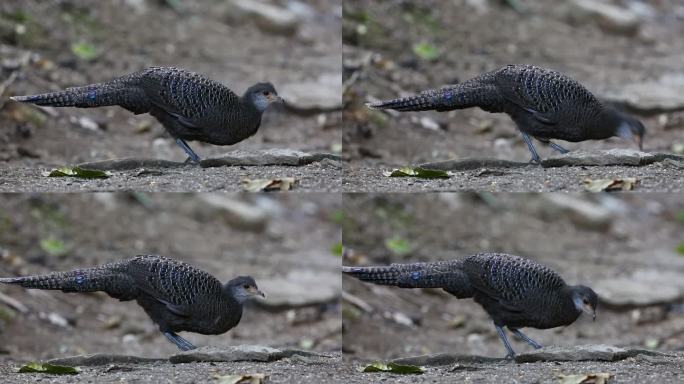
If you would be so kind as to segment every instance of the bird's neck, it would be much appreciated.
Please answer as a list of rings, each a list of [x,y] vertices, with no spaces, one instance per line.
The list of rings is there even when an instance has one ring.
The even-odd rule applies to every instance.
[[[606,139],[615,136],[622,120],[616,111],[609,107],[604,106],[601,110],[597,118],[592,120],[593,124],[587,131],[587,136],[591,139],[597,140]]]
[[[572,323],[579,317],[582,312],[575,304],[573,297],[573,287],[567,285],[562,288],[561,295],[562,298],[560,308],[559,319],[563,320],[563,325],[568,325]]]
[[[236,135],[242,140],[254,135],[257,131],[260,125],[263,112],[258,109],[251,100],[246,99],[244,96],[240,98],[239,119],[242,123],[238,127],[234,127]]]

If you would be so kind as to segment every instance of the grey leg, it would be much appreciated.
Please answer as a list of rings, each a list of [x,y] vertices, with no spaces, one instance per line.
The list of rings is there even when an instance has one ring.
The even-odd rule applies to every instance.
[[[538,349],[542,348],[543,347],[517,329],[508,329],[515,335],[532,346],[533,348]]]
[[[176,334],[172,332],[163,332],[164,336],[170,341],[176,345],[180,350],[185,351],[196,349],[196,347],[188,341]]]
[[[563,147],[553,142],[549,141],[548,143],[550,147],[562,154],[568,153],[570,151]]]
[[[506,359],[512,359],[515,357],[515,353],[511,346],[503,328],[495,324],[496,329],[498,334],[504,345],[507,351]]]
[[[189,146],[183,139],[177,138],[176,141],[177,145],[183,149],[188,155],[189,156],[189,160],[191,160],[196,163],[200,163],[200,158]]]
[[[530,152],[531,152],[532,156],[531,162],[539,164],[541,163],[541,159],[536,150],[529,135],[521,131],[521,134],[523,139],[527,145]]]

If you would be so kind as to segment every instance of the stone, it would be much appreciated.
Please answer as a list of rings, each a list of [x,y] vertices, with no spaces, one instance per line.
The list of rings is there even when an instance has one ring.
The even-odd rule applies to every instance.
[[[297,31],[300,21],[297,14],[285,8],[255,0],[231,0],[227,12],[228,19],[235,20],[244,18],[253,20],[260,29],[270,33],[292,35]]]
[[[261,290],[267,294],[267,300],[261,300],[256,303],[259,305],[268,308],[279,309],[292,308],[330,303],[339,299],[341,290],[341,280],[338,273],[324,271],[306,270],[293,271],[282,277],[276,277],[268,279],[260,279],[258,283]],[[316,287],[316,289],[310,289],[310,287]]]
[[[615,148],[607,150],[598,150],[588,151],[584,150],[572,151],[565,154],[560,154],[552,156],[542,160],[541,165],[545,168],[568,166],[599,166],[622,165],[633,166],[648,165],[659,160],[654,154],[644,152],[634,149],[625,149]]]
[[[198,199],[208,206],[207,210],[199,208],[197,214],[202,215],[218,215],[232,227],[247,231],[257,232],[261,232],[265,230],[268,223],[269,215],[265,210],[256,205],[245,202],[238,199],[233,196],[219,193],[204,193],[198,195]]]
[[[490,363],[497,363],[506,360],[502,358],[494,358],[474,355],[456,354],[449,354],[442,353],[438,354],[432,354],[409,357],[395,359],[390,361],[397,364],[402,364],[420,366],[441,366],[457,364]]]
[[[287,149],[266,149],[264,150],[236,150],[219,157],[202,159],[199,164],[203,167],[234,166],[258,166],[279,165],[296,166],[305,165],[320,161],[326,158],[336,160],[340,159],[339,155],[323,153],[317,153],[311,154],[295,150]]]
[[[331,74],[322,74],[318,79],[291,83],[286,83],[278,87],[279,93],[285,101],[285,106],[293,111],[307,113],[338,110],[342,108],[342,80],[339,74]]]
[[[448,171],[464,171],[487,168],[521,168],[530,166],[530,163],[524,162],[517,162],[497,159],[479,158],[466,158],[464,159],[458,159],[435,162],[431,162],[422,164],[419,166],[426,169]]]
[[[121,171],[145,168],[177,168],[186,166],[186,163],[165,160],[137,158],[121,158],[117,159],[114,159],[82,163],[77,165],[78,167],[89,170],[112,171]]]
[[[518,363],[524,363],[546,361],[616,361],[639,355],[660,356],[664,356],[665,354],[658,352],[643,349],[629,348],[622,348],[602,344],[598,345],[584,345],[567,347],[559,346],[550,346],[516,355],[515,360]]]
[[[598,204],[582,198],[567,194],[560,194],[549,193],[540,195],[547,204],[543,207],[546,214],[555,216],[555,211],[560,211],[568,217],[572,223],[581,228],[586,229],[591,229],[599,231],[606,231],[611,228],[614,217],[613,213],[608,209]]]
[[[175,364],[179,363],[202,362],[228,362],[245,361],[266,362],[275,361],[295,356],[310,357],[327,357],[327,355],[320,354],[313,352],[294,349],[278,349],[265,346],[253,345],[240,345],[238,346],[222,347],[208,346],[202,347],[192,350],[179,353],[170,357],[169,361]]]
[[[602,301],[612,306],[619,307],[650,306],[676,302],[684,298],[684,274],[673,271],[650,270],[640,270],[629,276],[607,279],[596,282],[593,287]]]
[[[638,32],[640,25],[640,18],[633,12],[628,9],[624,8],[601,1],[593,0],[571,0],[568,4],[570,8],[568,17],[573,21],[580,21],[589,18],[593,19],[604,31],[621,34],[633,35]]]
[[[668,112],[684,110],[684,74],[676,73],[665,74],[655,80],[623,84],[618,88],[604,92],[602,97],[607,100],[616,103],[623,104],[635,110],[647,113]]]
[[[47,362],[51,364],[71,366],[94,366],[116,364],[127,364],[146,363],[164,361],[167,359],[142,357],[134,356],[99,353],[94,354],[80,355],[68,357],[52,359]]]

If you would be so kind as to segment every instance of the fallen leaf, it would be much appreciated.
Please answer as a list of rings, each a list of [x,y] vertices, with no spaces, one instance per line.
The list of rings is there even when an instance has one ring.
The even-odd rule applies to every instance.
[[[63,241],[50,237],[51,238],[41,239],[40,244],[41,249],[51,256],[57,257],[62,256],[66,253],[66,247]]]
[[[684,243],[680,243],[676,248],[676,252],[682,255],[684,255]]]
[[[47,363],[30,362],[20,368],[18,372],[21,373],[38,373],[61,374],[76,374],[80,372],[79,368],[69,366],[55,365]]]
[[[331,248],[331,253],[335,256],[341,257],[342,256],[343,248],[342,242],[336,242]]]
[[[215,376],[215,379],[217,379],[217,384],[260,384],[264,383],[267,376],[264,374],[247,374],[245,375],[233,375],[219,376]]]
[[[400,256],[405,255],[411,252],[411,248],[409,243],[407,239],[401,238],[396,236],[385,240],[385,247],[389,250],[395,254]]]
[[[71,45],[71,49],[72,53],[81,59],[88,61],[92,60],[98,56],[98,53],[94,46],[88,43],[84,42],[78,42],[80,43],[75,43]]]
[[[418,167],[414,168],[406,167],[401,167],[403,168],[396,169],[390,172],[385,172],[384,175],[390,177],[407,177],[432,178],[449,178],[448,172],[440,170],[435,170]]]
[[[241,183],[244,190],[251,192],[270,191],[278,190],[283,191],[290,190],[295,182],[295,179],[291,177],[284,177],[286,178],[268,179],[243,179]]]
[[[360,372],[387,372],[401,374],[421,374],[425,372],[425,368],[419,366],[409,365],[403,365],[390,362],[389,363],[379,362],[374,362],[360,369]]]
[[[559,384],[606,384],[608,380],[612,377],[612,373],[592,373],[590,374],[560,375],[559,377],[560,379]]]
[[[105,171],[84,169],[79,167],[68,167],[66,166],[55,169],[44,175],[50,177],[74,177],[90,179],[99,178],[107,178],[111,175]]]
[[[437,59],[440,55],[437,49],[434,45],[424,42],[414,44],[413,48],[413,52],[423,60],[431,61]]]
[[[590,192],[615,191],[625,191],[632,190],[637,182],[637,178],[617,178],[615,179],[595,179],[597,180],[587,179],[583,180],[583,185],[586,190]]]

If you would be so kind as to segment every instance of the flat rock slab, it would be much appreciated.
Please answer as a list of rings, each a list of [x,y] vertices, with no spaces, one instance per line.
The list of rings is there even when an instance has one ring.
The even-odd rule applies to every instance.
[[[677,264],[681,264],[682,256],[676,255],[671,264],[673,270],[665,271],[654,269],[640,269],[629,276],[617,277],[596,282],[594,287],[602,302],[615,307],[629,307],[658,305],[677,302],[684,298],[684,274],[677,271]],[[655,254],[657,250],[650,253]]]
[[[648,153],[630,149],[611,149],[609,150],[585,151],[580,150],[550,157],[542,160],[541,165],[546,168],[569,166],[642,166],[666,160],[666,159],[683,160],[684,157],[672,154],[660,153]]]
[[[442,353],[438,354],[431,354],[395,359],[390,362],[398,364],[421,366],[443,366],[457,364],[483,364],[503,362],[507,360],[503,358],[496,358],[473,355],[453,354],[447,354]]]
[[[521,168],[534,165],[529,163],[517,162],[497,159],[479,158],[465,158],[467,159],[450,160],[420,164],[420,167],[427,169],[447,171],[465,171],[486,168]]]
[[[308,357],[327,358],[327,355],[306,351],[294,349],[278,349],[265,346],[251,345],[241,345],[239,346],[223,347],[207,346],[192,350],[179,353],[170,357],[169,362],[174,363],[207,362],[226,362],[247,361],[266,362],[275,361],[296,356],[303,357]]]
[[[605,99],[624,104],[635,110],[652,113],[661,112],[675,111],[684,109],[684,75],[680,73],[666,74],[662,76],[657,80],[623,85],[618,90],[607,92],[604,96]]]
[[[285,106],[289,109],[299,112],[308,113],[338,110],[342,108],[342,81],[339,74],[332,73],[322,75],[316,80],[284,84],[279,87],[279,93],[285,100]]]
[[[293,308],[307,306],[329,303],[339,299],[341,290],[341,281],[339,273],[310,270],[297,270],[296,272],[292,272],[285,276],[268,279],[261,279],[259,283],[259,288],[267,294],[267,299],[257,301],[258,305],[268,308],[279,309]],[[312,290],[311,287],[317,287]]]
[[[146,168],[153,168],[157,169],[162,168],[178,168],[186,166],[193,166],[190,164],[186,164],[181,162],[177,162],[165,160],[137,158],[121,158],[117,159],[112,159],[78,164],[78,167],[89,170],[110,171],[122,171]]]
[[[134,356],[98,353],[94,354],[82,355],[54,359],[47,361],[51,364],[70,366],[74,367],[77,366],[96,366],[114,364],[134,364],[167,361],[166,359],[158,358],[150,358]]]
[[[632,348],[622,348],[606,345],[582,345],[573,347],[551,346],[542,348],[537,350],[516,355],[515,360],[518,363],[523,363],[547,361],[617,361],[638,355],[657,356],[666,356],[666,354],[649,350]]]
[[[337,161],[341,160],[340,156],[327,153],[306,153],[301,151],[286,149],[266,149],[264,150],[236,150],[219,157],[202,159],[200,163],[200,167],[241,166],[300,166],[322,161],[326,159]],[[124,171],[138,169],[164,169],[188,167],[195,167],[195,164],[156,159],[136,158],[120,158],[77,164],[84,169],[106,171]]]
[[[220,157],[203,159],[199,164],[203,167],[238,166],[264,166],[275,165],[298,166],[305,165],[321,161],[324,159],[341,160],[340,156],[327,153],[307,153],[295,150],[285,149],[268,149],[264,150],[253,150],[249,151],[243,150],[236,150]]]

